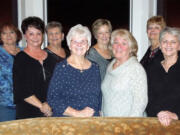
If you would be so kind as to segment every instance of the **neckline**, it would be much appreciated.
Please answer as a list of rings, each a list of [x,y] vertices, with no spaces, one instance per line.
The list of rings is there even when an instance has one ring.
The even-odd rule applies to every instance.
[[[71,68],[81,73],[83,73],[88,70],[91,69],[92,65],[92,61],[90,67],[86,69],[79,69],[75,67],[69,63],[68,62],[66,58],[66,65],[67,65]]]
[[[42,65],[43,65],[44,61],[46,61],[48,57],[48,53],[47,52],[47,56],[43,61],[42,59],[42,63],[40,63],[40,61],[27,54],[25,51],[20,51],[23,53],[28,57],[39,63]]]
[[[91,48],[103,59],[107,61],[109,61],[113,59],[112,57],[109,59],[104,58],[102,55],[100,55],[98,51],[93,47]]]

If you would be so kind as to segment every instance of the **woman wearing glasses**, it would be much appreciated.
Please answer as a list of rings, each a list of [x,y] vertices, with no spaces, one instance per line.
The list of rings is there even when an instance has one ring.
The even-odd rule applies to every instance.
[[[53,116],[57,117],[58,116],[84,117],[99,116],[99,112],[101,107],[101,84],[100,73],[98,65],[92,62],[85,58],[85,55],[89,48],[91,44],[91,34],[88,28],[79,24],[71,28],[67,36],[67,43],[70,50],[71,54],[68,58],[61,62],[56,65],[52,79],[51,79],[48,91],[48,103],[52,108],[53,112]]]

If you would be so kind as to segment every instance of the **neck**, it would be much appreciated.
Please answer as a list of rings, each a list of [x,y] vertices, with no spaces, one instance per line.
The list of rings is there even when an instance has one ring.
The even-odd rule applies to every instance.
[[[61,44],[52,45],[50,44],[47,48],[51,50],[51,49],[54,50],[61,49],[61,47],[62,49]]]
[[[4,44],[3,47],[8,53],[12,55],[16,55],[20,50],[15,44],[9,45]]]
[[[69,60],[75,64],[80,65],[82,65],[85,61],[85,57],[84,56],[80,56],[72,55],[69,57]]]
[[[151,50],[153,50],[159,47],[159,43],[160,44],[158,40],[151,40]]]
[[[178,53],[177,55],[169,56],[164,56],[164,64],[171,65],[173,65],[175,62],[176,64],[176,62],[178,58]]]
[[[130,57],[126,57],[128,58],[118,59],[116,57],[116,60],[113,66],[114,69],[119,66],[126,62]]]
[[[4,48],[13,49],[17,48],[16,45],[17,44],[3,44],[3,46]]]
[[[28,46],[23,50],[26,51],[27,51],[31,53],[32,51],[32,53],[36,53],[37,51],[37,53],[41,51],[42,51],[41,47],[34,47]]]
[[[108,45],[104,44],[97,43],[94,47],[99,49],[102,50],[107,50],[108,49]]]

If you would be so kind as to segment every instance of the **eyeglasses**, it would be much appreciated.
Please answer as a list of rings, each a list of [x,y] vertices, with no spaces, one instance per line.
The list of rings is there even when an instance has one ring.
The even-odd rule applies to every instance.
[[[79,41],[71,40],[71,43],[75,45],[80,45],[78,44],[83,45],[87,45],[88,43],[88,41],[86,40]]]

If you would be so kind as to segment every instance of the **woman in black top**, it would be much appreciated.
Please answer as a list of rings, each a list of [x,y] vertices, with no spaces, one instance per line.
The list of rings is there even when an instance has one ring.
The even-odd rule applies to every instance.
[[[170,122],[174,119],[178,119],[179,116],[180,118],[180,106],[177,104],[180,103],[180,55],[178,52],[180,48],[180,31],[176,28],[172,28],[168,27],[163,30],[162,31],[160,35],[160,47],[164,57],[164,60],[160,61],[156,61],[147,68],[148,86],[148,94],[149,102],[147,108],[147,112],[148,116],[153,117],[158,116],[159,119],[162,124],[166,126],[170,124]]]
[[[25,38],[27,43],[27,47],[22,52],[18,53],[15,59],[13,69],[14,94],[14,101],[16,105],[16,119],[29,118],[46,116],[50,116],[52,114],[50,106],[47,104],[46,100],[47,88],[52,72],[53,72],[54,64],[52,61],[52,57],[45,51],[41,49],[41,45],[43,40],[44,28],[44,23],[40,18],[36,17],[28,17],[23,20],[21,27]]]
[[[63,48],[62,45],[63,39],[64,41],[64,36],[62,24],[60,22],[52,21],[53,22],[49,22],[46,27],[46,31],[48,39],[48,44],[47,48],[43,49],[45,50],[52,55],[56,63],[61,61],[65,59],[69,53],[68,54],[68,50]]]
[[[154,58],[162,60],[162,56],[163,57],[161,52],[159,48],[160,43],[159,42],[159,37],[160,31],[166,27],[166,24],[164,18],[161,16],[154,16],[150,18],[149,18],[147,22],[147,35],[151,45],[150,46],[148,49],[140,62],[146,70],[148,66],[148,65],[153,62]]]

